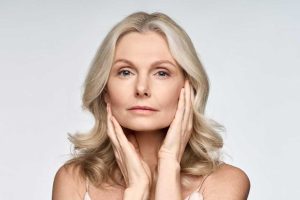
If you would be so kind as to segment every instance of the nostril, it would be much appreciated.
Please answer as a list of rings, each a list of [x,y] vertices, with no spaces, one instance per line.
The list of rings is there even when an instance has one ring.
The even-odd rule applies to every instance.
[[[143,92],[145,93],[141,92],[136,92],[136,96],[145,96],[149,97],[151,95],[147,92]]]

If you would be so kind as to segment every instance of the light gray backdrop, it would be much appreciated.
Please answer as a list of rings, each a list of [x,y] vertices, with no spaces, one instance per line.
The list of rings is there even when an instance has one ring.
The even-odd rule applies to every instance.
[[[23,199],[38,200],[51,198],[52,182],[56,171],[68,157],[70,150],[70,144],[67,139],[67,132],[90,130],[93,123],[91,116],[81,111],[81,87],[90,62],[96,50],[106,33],[120,20],[134,11],[161,11],[166,13],[181,25],[189,34],[210,77],[211,89],[207,109],[207,115],[225,125],[227,131],[224,137],[225,143],[226,161],[243,169],[249,175],[252,185],[249,199],[256,200],[299,199],[299,153],[300,147],[299,119],[300,85],[299,74],[300,38],[299,17],[300,3],[292,0],[205,1],[66,1],[59,0],[45,1],[38,0],[16,1],[1,1],[0,2],[0,92],[0,200]]]

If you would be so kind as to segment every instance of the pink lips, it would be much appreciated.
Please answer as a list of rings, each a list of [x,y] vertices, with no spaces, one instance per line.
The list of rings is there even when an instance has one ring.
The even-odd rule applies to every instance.
[[[157,111],[159,111],[155,109],[148,106],[134,106],[128,109],[128,110],[132,112],[133,113],[140,115],[150,115]]]
[[[145,106],[135,106],[128,109],[130,110],[134,110],[138,109],[143,110],[148,110],[157,111],[157,110],[151,107]]]

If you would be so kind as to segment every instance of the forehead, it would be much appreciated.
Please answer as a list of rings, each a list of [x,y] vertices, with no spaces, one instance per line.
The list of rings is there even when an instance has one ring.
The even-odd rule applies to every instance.
[[[115,60],[120,58],[124,58],[135,61],[144,60],[151,60],[166,59],[171,61],[175,64],[177,63],[171,54],[169,49],[168,44],[164,37],[157,33],[153,32],[147,32],[143,33],[135,32],[131,32],[121,37],[116,46],[115,56]]]

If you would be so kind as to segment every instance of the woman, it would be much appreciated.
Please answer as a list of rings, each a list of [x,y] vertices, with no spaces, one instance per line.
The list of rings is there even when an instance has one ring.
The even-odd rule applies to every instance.
[[[198,58],[192,43],[185,31],[165,14],[159,13],[148,14],[144,12],[138,12],[130,15],[116,25],[108,34],[104,40],[93,61],[85,82],[85,88],[83,96],[83,106],[95,116],[95,124],[92,130],[87,134],[78,134],[69,137],[75,147],[76,153],[74,157],[59,169],[55,177],[53,188],[53,200],[71,199],[76,200],[118,199],[143,200],[150,199],[161,200],[170,199],[238,200],[247,199],[250,185],[247,175],[240,169],[224,163],[220,159],[219,152],[224,143],[217,130],[223,127],[219,124],[205,118],[204,113],[209,90],[208,78]]]

